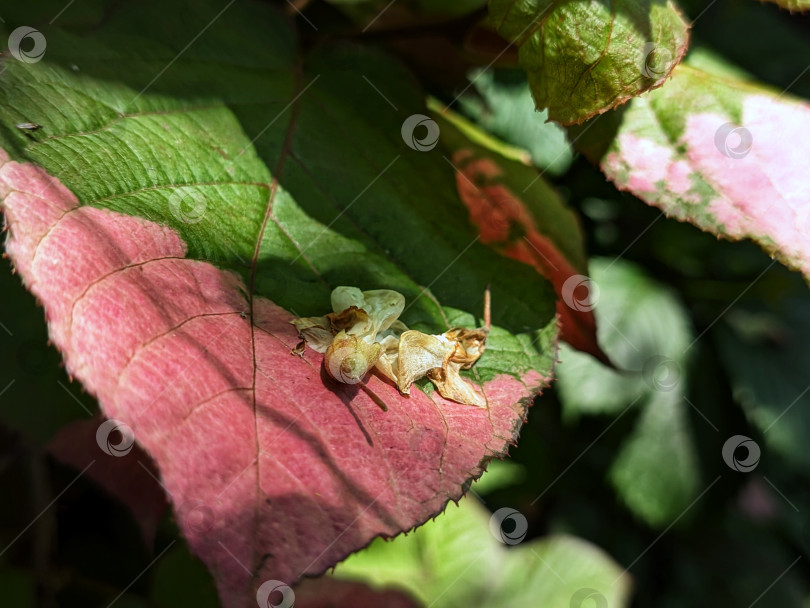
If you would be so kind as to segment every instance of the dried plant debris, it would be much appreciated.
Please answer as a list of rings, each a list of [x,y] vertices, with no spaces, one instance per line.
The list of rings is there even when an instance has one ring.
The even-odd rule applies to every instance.
[[[355,287],[341,286],[334,289],[331,295],[333,312],[321,317],[298,318],[292,321],[303,341],[292,350],[294,354],[302,354],[306,346],[320,353],[325,353],[324,364],[329,375],[337,381],[352,384],[360,382],[373,368],[396,384],[401,393],[408,394],[413,383],[426,375],[443,397],[464,404],[486,407],[485,396],[459,375],[461,370],[470,369],[484,352],[489,331],[489,296],[485,297],[485,327],[477,329],[453,328],[442,334],[430,335],[414,330],[409,330],[398,318],[404,310],[405,300],[404,295],[392,290],[378,290],[362,291]]]

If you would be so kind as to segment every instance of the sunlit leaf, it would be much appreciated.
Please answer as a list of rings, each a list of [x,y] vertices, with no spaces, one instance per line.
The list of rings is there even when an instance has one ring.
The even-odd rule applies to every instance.
[[[538,110],[548,108],[550,118],[563,124],[578,123],[621,104],[645,91],[662,85],[686,51],[688,41],[687,26],[672,0],[663,2],[648,0],[623,0],[616,2],[601,0],[575,0],[564,2],[549,0],[490,0],[489,8],[491,20],[502,36],[520,47],[520,64],[526,71]]]
[[[303,55],[287,22],[265,6],[210,4],[165,7],[115,6],[91,34],[49,29],[47,57],[34,63],[3,59],[0,142],[7,153],[0,170],[0,194],[9,231],[7,251],[27,286],[43,302],[52,340],[64,355],[67,369],[100,403],[105,415],[126,424],[157,464],[182,532],[213,574],[225,605],[244,605],[269,578],[290,584],[303,574],[318,574],[377,535],[393,536],[434,516],[514,440],[531,399],[546,381],[556,354],[553,287],[527,266],[502,258],[481,244],[456,190],[454,172],[442,159],[440,149],[421,151],[401,133],[406,117],[425,111],[421,95],[398,62],[355,45],[338,45]],[[402,320],[415,329],[438,334],[451,326],[480,327],[486,285],[492,290],[493,326],[484,355],[464,377],[484,391],[486,409],[445,401],[426,384],[406,397],[374,374],[361,385],[337,385],[322,370],[322,356],[309,350],[301,358],[289,352],[299,342],[291,318],[329,312],[329,292],[338,285],[395,289],[407,298]],[[29,120],[42,126],[31,134],[15,127]],[[189,47],[185,34],[204,30],[206,35]],[[365,78],[375,83],[386,96],[370,93]]]
[[[489,606],[493,608],[515,608],[532,605],[554,608],[594,605],[620,608],[628,604],[631,580],[614,561],[592,544],[572,536],[554,535],[538,540],[524,541],[526,519],[519,511],[510,509],[492,514],[473,498],[469,497],[413,533],[390,542],[376,541],[368,548],[338,565],[334,575],[340,578],[367,580],[378,586],[396,585],[406,589],[425,604],[451,608],[471,606]]]
[[[810,141],[805,135],[810,129],[810,104],[750,82],[736,70],[706,55],[697,54],[692,61],[701,67],[679,65],[667,86],[634,100],[620,115],[600,117],[594,126],[585,125],[579,145],[617,186],[662,209],[669,216],[683,220],[728,239],[752,239],[787,266],[810,276],[810,185],[804,169],[810,150]]]

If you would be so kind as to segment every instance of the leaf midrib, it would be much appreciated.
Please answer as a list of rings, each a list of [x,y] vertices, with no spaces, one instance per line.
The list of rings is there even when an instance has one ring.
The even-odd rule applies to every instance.
[[[263,238],[267,224],[271,217],[273,205],[279,184],[279,177],[289,154],[291,140],[300,108],[302,73],[299,65],[294,70],[295,78],[293,102],[281,112],[290,110],[290,117],[285,136],[270,186],[264,217],[258,233],[250,268],[250,278],[248,289],[250,320],[251,353],[253,365],[251,387],[251,394],[253,410],[254,436],[256,494],[257,500],[253,500],[253,531],[259,530],[260,518],[259,508],[262,503],[258,498],[261,494],[260,453],[256,387],[257,364],[255,330],[256,332],[254,303],[256,295],[255,285],[257,266]],[[257,543],[251,543],[252,554],[251,565],[259,564],[257,553],[258,549]],[[260,568],[253,568],[251,575],[251,586],[254,587]]]

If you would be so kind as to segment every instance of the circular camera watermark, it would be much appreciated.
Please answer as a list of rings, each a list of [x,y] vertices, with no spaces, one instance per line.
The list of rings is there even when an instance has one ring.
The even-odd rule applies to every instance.
[[[276,580],[267,580],[259,588],[256,595],[257,603],[260,608],[292,608],[295,603],[295,595],[291,587],[280,581]]]
[[[207,207],[207,203],[203,194],[198,190],[192,187],[180,187],[173,192],[170,197],[168,202],[169,208],[173,216],[180,221],[187,224],[194,224],[200,222],[203,218]]]
[[[526,536],[528,528],[528,523],[526,517],[521,513],[513,508],[503,507],[494,512],[490,518],[489,523],[490,532],[495,539],[504,544],[509,545],[516,545],[523,541]]]
[[[194,500],[183,503],[177,510],[177,518],[181,528],[186,532],[189,531],[199,534],[206,534],[213,529],[215,521],[215,515],[213,509],[201,501],[197,500]]]
[[[673,60],[672,54],[667,48],[658,46],[653,42],[647,42],[641,50],[638,56],[637,65],[641,75],[647,78],[657,80],[665,76],[671,71]]]
[[[722,454],[724,462],[732,469],[736,471],[745,473],[753,471],[759,463],[761,452],[760,448],[754,440],[744,435],[734,435],[725,442],[722,448]],[[737,455],[739,448],[744,448],[747,452],[743,458],[739,458]]]
[[[751,151],[753,144],[753,137],[751,133],[747,128],[728,122],[719,127],[715,134],[715,145],[718,151],[729,158],[736,159],[744,158]]]
[[[608,604],[607,600],[603,594],[596,590],[591,588],[583,588],[575,592],[569,603],[569,608],[608,608]]]
[[[594,310],[600,294],[599,287],[593,280],[586,276],[582,275],[571,275],[564,283],[561,290],[561,296],[566,305],[576,311],[583,312]]]
[[[679,385],[681,378],[681,368],[679,363],[672,359],[658,355],[647,360],[644,365],[642,371],[643,378],[648,385],[655,390],[665,392],[673,390]]]
[[[41,32],[34,28],[29,26],[20,26],[11,32],[8,39],[8,45],[9,51],[14,58],[24,63],[35,63],[41,60],[45,54],[46,46],[46,41],[45,37]]]
[[[402,138],[408,147],[414,150],[421,151],[430,151],[437,145],[439,138],[440,132],[438,124],[428,116],[421,114],[415,114],[408,117],[403,123],[401,129]],[[423,137],[419,138],[416,135],[417,128],[424,132]]]
[[[105,421],[98,428],[96,434],[96,440],[99,447],[102,451],[108,455],[118,457],[126,456],[132,449],[135,439],[133,430],[126,424],[113,418]],[[115,443],[114,433],[120,434],[120,441]]]

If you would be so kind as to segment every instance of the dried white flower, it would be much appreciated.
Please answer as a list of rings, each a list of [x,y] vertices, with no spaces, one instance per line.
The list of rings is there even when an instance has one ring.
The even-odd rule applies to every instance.
[[[358,383],[372,368],[376,368],[380,374],[394,382],[401,393],[408,394],[413,383],[426,375],[444,398],[466,404],[486,407],[485,397],[460,376],[460,371],[471,367],[484,352],[489,329],[489,299],[487,291],[485,301],[485,327],[476,329],[453,328],[442,334],[430,335],[414,330],[409,330],[398,318],[404,309],[405,300],[401,293],[390,290],[362,291],[354,287],[341,286],[334,289],[331,295],[333,312],[323,317],[298,318],[292,321],[304,341],[292,350],[297,354],[303,353],[304,344],[325,355],[324,362],[328,374],[338,381],[351,384]]]

